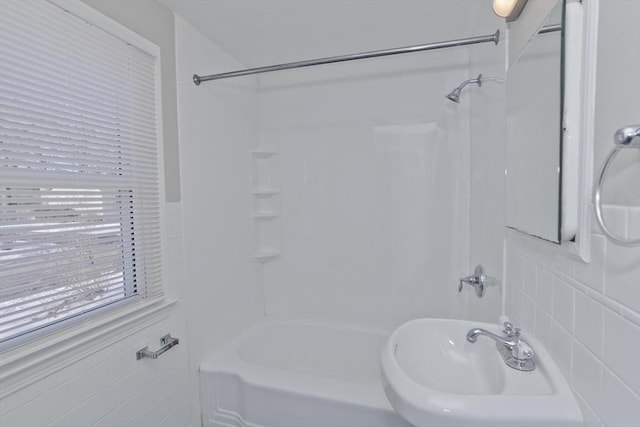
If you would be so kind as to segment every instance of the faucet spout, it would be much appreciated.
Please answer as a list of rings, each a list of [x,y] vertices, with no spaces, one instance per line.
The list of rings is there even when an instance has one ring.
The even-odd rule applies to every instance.
[[[522,371],[529,371],[535,369],[534,354],[528,343],[520,339],[520,329],[515,327],[509,322],[505,322],[504,337],[481,328],[474,328],[468,331],[466,338],[469,343],[476,343],[479,336],[485,336],[495,341],[497,348],[506,364],[512,368]]]
[[[486,336],[503,345],[510,348],[517,346],[518,342],[517,340],[513,340],[506,338],[500,336],[484,329],[480,328],[474,328],[469,331],[466,336],[467,341],[474,343],[476,342],[479,336]]]

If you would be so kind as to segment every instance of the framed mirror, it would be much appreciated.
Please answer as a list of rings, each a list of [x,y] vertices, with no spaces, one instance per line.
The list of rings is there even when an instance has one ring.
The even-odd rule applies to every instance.
[[[506,218],[507,226],[554,243],[571,239],[572,230],[563,229],[563,193],[563,134],[564,50],[564,0],[559,0],[538,31],[529,41],[507,71]]]

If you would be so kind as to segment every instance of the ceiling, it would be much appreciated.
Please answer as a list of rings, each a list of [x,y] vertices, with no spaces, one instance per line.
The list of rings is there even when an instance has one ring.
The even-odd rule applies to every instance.
[[[419,44],[490,34],[503,27],[503,22],[492,13],[491,0],[158,0],[215,42],[233,56],[250,67],[254,67],[321,57]]]

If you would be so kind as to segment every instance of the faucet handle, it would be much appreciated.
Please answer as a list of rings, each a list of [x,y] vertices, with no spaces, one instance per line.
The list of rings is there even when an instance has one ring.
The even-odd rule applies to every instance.
[[[517,342],[520,336],[521,330],[520,328],[515,328],[511,322],[507,321],[503,323],[504,328],[503,332],[506,336],[511,338],[516,337]]]
[[[477,296],[481,298],[484,294],[487,283],[487,278],[484,273],[484,269],[481,265],[477,265],[474,270],[474,274],[469,276],[460,278],[459,283],[458,292],[462,292],[465,283],[470,285],[474,287]]]
[[[512,355],[515,359],[520,360],[528,360],[534,358],[534,353],[530,346],[524,341],[519,341],[517,345],[512,349]]]
[[[503,332],[506,336],[511,337],[514,335],[514,328],[512,323],[508,321],[505,321],[503,324],[504,328]]]

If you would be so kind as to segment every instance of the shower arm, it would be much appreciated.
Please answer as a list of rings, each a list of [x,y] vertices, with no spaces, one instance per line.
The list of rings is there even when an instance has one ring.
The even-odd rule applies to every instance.
[[[468,79],[462,82],[455,90],[462,90],[466,85],[476,83],[480,88],[485,80],[481,73],[477,76],[479,77]]]
[[[479,74],[478,77],[470,79],[464,81],[447,95],[446,94],[446,98],[456,103],[460,103],[459,98],[462,90],[466,85],[476,83],[480,87],[482,86],[483,82],[488,81],[493,81],[499,83],[504,83],[504,79],[499,78],[495,77],[485,77],[481,74]]]
[[[500,78],[494,77],[485,77],[481,74],[479,74],[478,77],[469,79],[462,82],[456,89],[460,89],[464,88],[467,84],[477,83],[480,88],[484,82],[488,81],[492,81],[498,83],[504,83],[505,81],[506,80]]]

